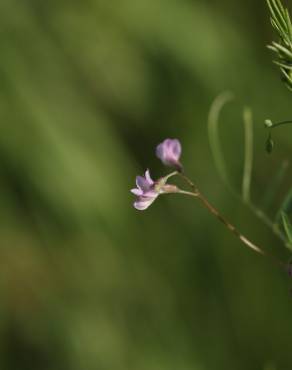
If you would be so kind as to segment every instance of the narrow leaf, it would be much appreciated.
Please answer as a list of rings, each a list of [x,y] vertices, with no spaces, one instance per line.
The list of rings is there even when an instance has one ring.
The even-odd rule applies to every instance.
[[[277,213],[276,217],[276,221],[278,224],[280,220],[282,216],[281,216],[283,212],[287,214],[289,214],[292,210],[292,187],[288,192],[288,193],[285,197],[279,210]]]
[[[244,127],[245,139],[244,162],[243,176],[242,185],[242,195],[244,202],[249,203],[250,201],[250,190],[252,174],[253,158],[253,126],[252,113],[249,108],[245,108],[243,113]]]
[[[268,210],[271,206],[280,188],[280,187],[284,180],[288,170],[289,166],[289,162],[285,159],[281,164],[275,175],[271,177],[266,191],[261,202],[263,211],[264,210]]]
[[[220,141],[218,129],[219,121],[220,114],[224,106],[234,98],[232,92],[224,92],[218,96],[214,101],[210,109],[208,120],[208,127],[209,141],[212,153],[216,168],[225,183],[230,187],[230,184],[226,167],[226,163],[224,157],[223,152]]]
[[[288,243],[286,245],[292,252],[292,226],[289,219],[287,215],[283,212],[282,214],[282,218],[283,226],[287,236]]]

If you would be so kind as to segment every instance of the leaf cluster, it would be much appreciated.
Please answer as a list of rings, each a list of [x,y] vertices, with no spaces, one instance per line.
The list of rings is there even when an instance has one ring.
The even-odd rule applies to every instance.
[[[243,111],[244,143],[244,157],[242,179],[242,187],[239,192],[232,184],[227,167],[227,162],[224,155],[219,133],[219,119],[222,111],[226,104],[232,101],[234,97],[232,93],[228,92],[224,92],[214,100],[210,110],[208,120],[208,125],[209,141],[215,165],[218,172],[224,182],[228,187],[232,194],[244,203],[262,222],[268,226],[271,230],[283,243],[292,252],[292,229],[291,222],[289,218],[292,208],[292,189],[290,189],[277,209],[276,214],[271,217],[268,214],[271,207],[287,174],[289,167],[289,161],[284,160],[276,173],[271,176],[269,184],[263,193],[262,199],[255,205],[251,195],[254,150],[253,127],[253,119],[251,109],[246,107]],[[267,127],[272,124],[267,121]]]
[[[280,0],[266,0],[270,11],[271,17],[271,23],[273,27],[276,31],[279,37],[278,42],[274,41],[267,47],[275,53],[277,58],[274,63],[279,66],[282,76],[282,78],[286,85],[289,90],[292,91],[292,25],[291,20],[288,9],[283,6]]]

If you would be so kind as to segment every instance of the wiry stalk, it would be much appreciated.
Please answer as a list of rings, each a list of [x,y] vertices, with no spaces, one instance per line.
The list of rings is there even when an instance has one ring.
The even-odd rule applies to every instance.
[[[198,189],[195,185],[187,176],[183,174],[178,174],[192,187],[192,191],[179,190],[178,193],[194,197],[200,200],[206,209],[214,216],[232,233],[247,247],[257,253],[263,256],[268,257],[275,263],[280,266],[286,268],[286,264],[280,260],[269,253],[265,251],[260,247],[254,243],[245,236],[238,231],[236,227],[225,218],[220,213],[207,199]]]

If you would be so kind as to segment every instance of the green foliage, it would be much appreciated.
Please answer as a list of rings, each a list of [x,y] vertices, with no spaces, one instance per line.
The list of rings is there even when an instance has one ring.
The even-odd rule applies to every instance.
[[[283,78],[283,80],[288,88],[292,91],[292,25],[288,9],[284,8],[280,0],[267,0],[268,6],[270,10],[271,16],[271,23],[274,29],[276,30],[279,37],[279,42],[274,42],[268,47],[276,53],[277,59],[275,62],[280,68]]]
[[[290,214],[292,211],[292,187],[285,196],[280,208],[277,214],[276,219],[278,221],[280,220],[283,212],[287,214]]]
[[[292,225],[287,215],[283,212],[282,213],[282,220],[285,232],[286,232],[287,237],[288,241],[287,246],[292,252]]]
[[[243,118],[245,138],[244,143],[245,141],[244,156],[244,164],[242,180],[242,198],[245,203],[250,203],[251,199],[251,185],[253,165],[254,139],[253,141],[253,121],[252,112],[250,108],[245,108],[243,112]]]
[[[214,100],[209,112],[208,119],[208,133],[210,148],[212,153],[216,168],[219,174],[227,186],[231,188],[228,171],[226,166],[226,162],[223,151],[220,139],[219,132],[219,120],[222,110],[226,104],[234,99],[233,93],[229,92],[225,92],[221,94]]]
[[[271,132],[270,132],[266,141],[266,146],[265,144],[266,152],[269,154],[271,154],[274,148],[274,139],[273,141],[272,136]]]
[[[215,99],[210,109],[208,120],[208,124],[209,142],[215,166],[222,179],[233,195],[242,201],[262,222],[266,224],[275,235],[285,244],[287,243],[286,236],[283,234],[278,226],[279,220],[276,216],[276,222],[265,213],[265,210],[257,206],[251,197],[251,184],[252,178],[254,143],[253,132],[252,111],[248,108],[243,109],[244,141],[244,155],[242,181],[242,188],[240,192],[233,186],[228,173],[227,166],[221,143],[219,132],[219,120],[222,110],[227,103],[233,99],[233,95],[228,92],[224,92]],[[277,171],[275,176],[276,180],[268,183],[264,198],[268,197],[270,201],[275,197],[276,189],[280,185],[284,178],[282,171],[280,173]],[[266,150],[270,153],[273,148],[274,144],[270,135],[266,144]],[[290,200],[290,195],[289,200],[285,199],[285,201],[281,208],[286,207]]]
[[[213,172],[206,131],[206,115],[213,97],[228,86],[241,99],[254,109],[254,153],[252,191],[253,198],[267,189],[267,180],[275,170],[275,164],[291,153],[291,138],[280,131],[277,139],[282,152],[276,151],[268,164],[262,150],[260,118],[267,116],[267,107],[273,106],[277,115],[290,108],[291,103],[270,70],[262,67],[258,57],[265,34],[259,25],[266,21],[264,2],[255,1],[155,0],[26,0],[0,0],[0,7],[0,200],[0,368],[4,370],[230,370],[248,370],[270,368],[291,369],[291,305],[285,280],[278,270],[237,246],[237,241],[200,208],[183,199],[163,198],[142,216],[134,210],[129,189],[134,186],[135,175],[150,167],[154,177],[163,175],[153,152],[154,145],[166,137],[179,137],[183,145],[183,159],[185,167],[218,207],[255,240],[280,252],[278,240],[219,183],[217,174]],[[241,149],[244,138],[235,119],[227,114],[220,129],[225,132],[223,150],[229,166],[234,158],[234,172],[238,174],[238,188],[242,187],[242,162],[239,158],[240,150],[229,153],[228,142]],[[269,202],[278,204],[278,196],[289,186],[287,176]]]
[[[282,185],[284,182],[290,168],[290,164],[288,160],[284,159],[278,168],[273,175],[270,175],[267,188],[264,193],[263,197],[262,198],[261,207],[264,211],[268,211],[272,206],[274,201],[281,189]]]

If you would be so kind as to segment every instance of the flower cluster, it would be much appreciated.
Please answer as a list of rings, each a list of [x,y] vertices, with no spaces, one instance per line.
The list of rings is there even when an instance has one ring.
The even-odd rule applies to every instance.
[[[178,191],[177,186],[167,184],[167,180],[175,173],[173,173],[167,176],[161,178],[156,181],[152,180],[149,170],[147,170],[144,176],[136,176],[136,187],[130,191],[135,195],[136,195],[136,199],[134,203],[134,207],[138,210],[144,210],[148,208],[160,194],[169,193],[174,193]],[[166,139],[156,147],[156,155],[165,165],[175,167],[178,171],[182,171],[182,167],[179,161],[181,154],[181,145],[178,139]]]

